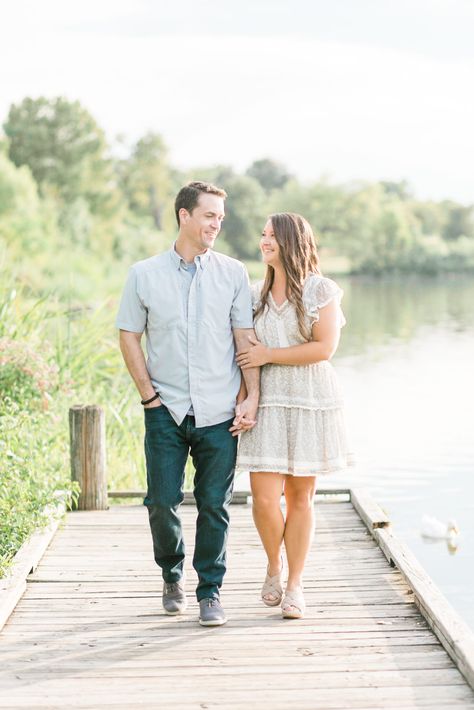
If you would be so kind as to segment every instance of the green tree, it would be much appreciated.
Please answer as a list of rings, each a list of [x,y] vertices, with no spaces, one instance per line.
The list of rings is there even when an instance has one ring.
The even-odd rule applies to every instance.
[[[0,237],[10,249],[18,264],[18,259],[22,259],[37,252],[47,237],[45,230],[45,213],[38,194],[37,186],[27,166],[17,168],[4,154],[0,153]]]
[[[402,180],[398,182],[392,181],[381,181],[380,184],[387,195],[396,197],[403,201],[406,201],[412,199],[413,195],[412,189],[407,180]]]
[[[114,208],[112,173],[112,166],[107,154],[108,150],[103,132],[89,112],[77,101],[71,102],[62,97],[49,99],[42,97],[38,99],[25,98],[19,105],[11,106],[4,128],[9,142],[9,156],[16,166],[28,165],[43,194],[56,195],[67,204],[79,198],[84,198],[93,214],[109,214]]]
[[[226,216],[223,224],[222,235],[229,247],[231,253],[239,259],[253,259],[258,257],[260,236],[264,225],[267,213],[265,195],[259,183],[251,177],[235,175],[219,182],[229,195],[226,201]]]
[[[445,217],[444,212],[440,204],[432,201],[411,201],[410,206],[411,212],[418,221],[420,225],[421,232],[425,235],[431,236],[442,234]]]
[[[173,175],[168,163],[168,151],[163,139],[158,133],[148,133],[135,144],[131,157],[118,163],[119,181],[122,190],[128,201],[130,209],[137,215],[143,217],[151,217],[156,228],[160,230],[163,225],[163,213],[173,196],[174,190],[174,184]]]
[[[451,201],[442,201],[441,207],[445,215],[445,219],[442,232],[443,238],[449,241],[455,240],[462,236],[469,237],[474,237],[474,206],[470,205],[466,206],[455,203]]]
[[[287,183],[283,189],[273,193],[270,199],[270,212],[288,211],[299,213],[309,221],[316,236],[317,241],[322,248],[333,248],[338,249],[348,227],[347,203],[351,195],[339,185],[333,185],[326,181],[322,180],[309,186],[303,186],[294,179]]]
[[[263,158],[253,162],[247,170],[246,175],[256,180],[268,194],[273,190],[283,188],[292,177],[288,172],[285,166],[278,162],[268,158]]]
[[[406,269],[410,253],[419,236],[419,224],[410,211],[409,205],[395,196],[389,196],[380,184],[364,186],[354,192],[347,204],[348,229],[342,241],[342,248],[351,261],[353,270],[380,273],[387,270]]]

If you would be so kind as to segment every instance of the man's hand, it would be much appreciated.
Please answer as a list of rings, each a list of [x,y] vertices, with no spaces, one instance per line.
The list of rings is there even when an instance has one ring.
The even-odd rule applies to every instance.
[[[162,406],[162,403],[159,397],[148,405],[144,405],[144,409],[149,409],[156,408]]]
[[[248,397],[240,403],[236,405],[235,412],[236,415],[233,421],[233,425],[229,430],[233,436],[236,436],[243,432],[247,431],[254,427],[256,423],[256,416],[258,405],[258,400]]]
[[[248,339],[250,346],[241,349],[237,352],[236,359],[237,363],[241,368],[243,370],[254,367],[262,366],[270,362],[270,349],[251,336],[249,336]]]

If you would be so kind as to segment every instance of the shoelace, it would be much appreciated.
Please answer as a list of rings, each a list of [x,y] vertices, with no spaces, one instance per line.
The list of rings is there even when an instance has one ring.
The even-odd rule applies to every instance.
[[[169,594],[179,590],[180,588],[180,586],[178,582],[176,583],[167,583],[166,588],[166,592]]]
[[[218,600],[214,598],[209,598],[207,601],[207,606],[210,607],[217,606],[218,604]]]

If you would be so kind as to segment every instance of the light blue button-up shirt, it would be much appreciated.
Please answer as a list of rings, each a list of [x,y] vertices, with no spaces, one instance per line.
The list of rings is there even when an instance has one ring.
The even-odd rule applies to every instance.
[[[196,271],[192,273],[174,248],[168,251],[135,264],[130,268],[116,321],[116,327],[123,330],[146,334],[147,366],[152,384],[177,423],[181,423],[192,406],[197,428],[217,424],[234,417],[236,397],[240,386],[240,370],[235,361],[235,349],[232,328],[253,328],[249,280],[245,266],[237,260],[209,249],[195,258]]]

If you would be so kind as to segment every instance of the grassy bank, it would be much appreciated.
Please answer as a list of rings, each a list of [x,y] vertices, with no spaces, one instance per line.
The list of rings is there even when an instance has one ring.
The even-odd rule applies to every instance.
[[[0,293],[0,575],[5,573],[11,558],[34,528],[45,521],[42,511],[53,499],[55,491],[66,490],[70,501],[77,492],[70,480],[68,426],[68,410],[71,405],[81,403],[96,403],[106,408],[109,482],[113,488],[126,488],[132,485],[144,486],[145,478],[142,455],[142,412],[132,384],[123,366],[113,325],[115,306],[105,302],[93,311],[89,309],[69,311],[52,297],[34,301],[3,283]]]

